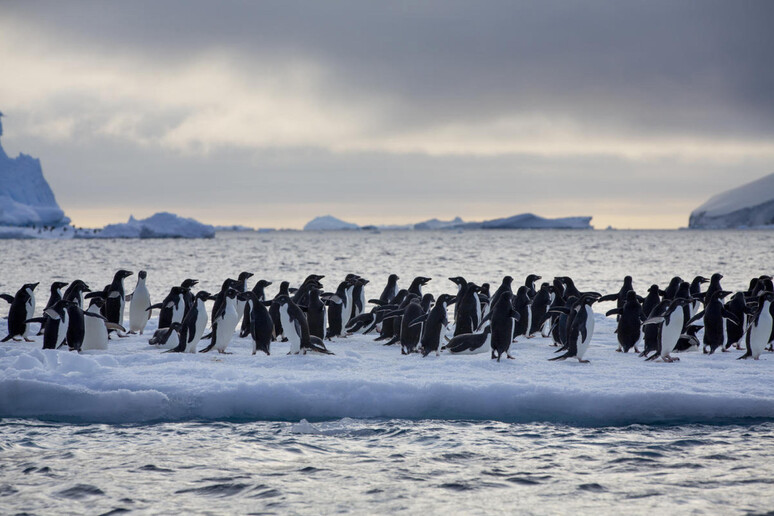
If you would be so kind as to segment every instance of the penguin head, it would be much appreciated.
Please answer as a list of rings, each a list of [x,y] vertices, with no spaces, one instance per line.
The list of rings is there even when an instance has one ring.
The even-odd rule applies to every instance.
[[[454,283],[458,285],[463,285],[467,282],[466,281],[463,277],[459,276],[455,277],[449,277],[448,279]]]
[[[225,294],[228,299],[235,299],[237,296],[239,292],[235,289],[231,288],[229,288],[226,292]]]
[[[199,283],[199,281],[195,279],[186,279],[181,283],[181,287],[188,289],[192,288],[194,286]]]
[[[393,283],[400,279],[398,275],[396,274],[391,274],[388,278],[388,283]]]
[[[447,306],[456,302],[456,296],[451,295],[447,294],[442,294],[438,297],[436,305],[437,304],[446,304]]]
[[[57,291],[64,287],[68,285],[68,283],[66,282],[62,282],[56,281],[58,282],[53,282],[51,286],[51,290],[52,292]]]
[[[247,272],[241,272],[238,277],[239,282],[243,282],[253,276],[253,273]]]
[[[713,283],[717,283],[724,277],[722,274],[718,273],[714,273],[711,277],[711,282]]]
[[[39,284],[39,282],[35,282],[37,283],[29,283],[25,284],[22,288],[25,290],[27,290],[34,291]]]
[[[291,301],[290,297],[286,294],[280,294],[275,297],[275,302],[280,306],[288,305]]]
[[[197,299],[201,299],[202,301],[206,301],[212,297],[210,293],[206,291],[202,290],[198,292],[197,293],[195,297]]]
[[[270,281],[264,280],[262,279],[257,282],[256,286],[264,287],[264,288],[272,284],[272,282]]]
[[[145,280],[147,276],[147,272],[144,270],[142,270],[138,272],[138,278],[144,280]]]
[[[530,285],[539,280],[543,278],[539,275],[531,274],[526,277],[526,279],[525,283],[529,283]]]
[[[637,301],[637,296],[635,291],[633,290],[631,290],[627,292],[626,297],[626,301],[629,302],[633,301]]]
[[[503,285],[510,285],[513,281],[513,277],[509,276],[511,275],[507,275],[503,277],[502,282]]]
[[[706,278],[702,276],[696,276],[693,281],[700,284],[709,282],[709,279]]]
[[[123,279],[129,276],[133,275],[133,272],[126,270],[122,269],[118,271],[115,274],[114,278],[121,279]]]

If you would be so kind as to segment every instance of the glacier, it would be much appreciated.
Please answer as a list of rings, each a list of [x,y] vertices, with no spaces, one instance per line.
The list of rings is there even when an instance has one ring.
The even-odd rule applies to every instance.
[[[741,351],[706,356],[698,352],[680,353],[680,363],[645,362],[632,354],[616,353],[615,320],[596,313],[596,330],[587,356],[591,363],[547,361],[555,354],[548,338],[521,339],[511,347],[516,360],[492,361],[488,354],[461,356],[402,356],[397,348],[383,346],[371,336],[355,335],[327,343],[334,356],[287,355],[288,343],[272,343],[271,356],[251,354],[251,339],[234,337],[228,349],[233,355],[195,354],[165,354],[146,343],[158,321],[152,317],[145,335],[111,340],[108,350],[77,353],[61,350],[41,350],[41,342],[0,342],[0,418],[35,418],[58,421],[98,423],[136,423],[201,420],[252,420],[315,421],[345,418],[384,418],[489,420],[512,422],[548,422],[595,426],[665,423],[718,423],[745,418],[774,419],[774,361],[769,354],[759,361],[738,361]]]
[[[691,213],[689,219],[689,229],[731,229],[754,228],[774,228],[774,172],[747,184],[715,195]]]
[[[66,217],[63,211],[58,205],[53,192],[43,175],[42,169],[39,159],[21,153],[15,158],[10,158],[0,143],[0,226],[10,226],[14,227],[25,226],[63,226],[70,223],[70,219]],[[0,113],[0,137],[3,133],[2,126],[2,113]]]
[[[167,212],[159,212],[145,219],[135,219],[131,214],[127,223],[109,224],[100,231],[92,235],[83,236],[94,238],[215,238],[215,227],[204,224],[191,218],[186,218]]]

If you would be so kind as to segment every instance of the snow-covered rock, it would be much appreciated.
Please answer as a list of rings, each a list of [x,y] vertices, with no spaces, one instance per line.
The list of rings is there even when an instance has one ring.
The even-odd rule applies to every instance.
[[[0,144],[0,226],[63,226],[70,222],[58,205],[53,192],[43,175],[41,165],[39,160],[28,155],[20,154],[15,158],[10,158]],[[0,112],[0,136],[2,136],[2,125]]]
[[[692,212],[689,219],[689,227],[697,229],[720,229],[749,228],[774,226],[774,173],[741,186],[716,195],[711,198]]]
[[[462,225],[464,222],[459,216],[449,221],[445,221],[434,218],[429,220],[414,224],[414,230],[431,230],[446,229]]]
[[[323,216],[320,216],[313,219],[304,226],[304,231],[315,231],[338,230],[356,230],[361,228],[356,224],[346,222],[330,215]]]
[[[593,229],[590,223],[592,217],[569,217],[552,219],[540,217],[530,213],[526,213],[505,218],[495,219],[482,222],[481,229]]]
[[[100,238],[213,238],[215,234],[215,228],[190,218],[184,218],[168,212],[159,212],[148,218],[139,220],[131,216],[127,223],[108,225],[93,237]]]

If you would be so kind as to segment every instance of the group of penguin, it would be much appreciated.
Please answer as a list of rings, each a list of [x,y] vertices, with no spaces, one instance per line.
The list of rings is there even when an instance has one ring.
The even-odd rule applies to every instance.
[[[134,273],[120,269],[102,290],[92,290],[81,280],[53,283],[42,317],[34,317],[36,283],[23,285],[13,297],[3,293],[0,297],[10,303],[7,336],[1,341],[30,339],[32,323],[40,323],[44,350],[67,346],[71,350],[107,349],[110,335],[143,334],[154,309],[159,309],[158,329],[148,342],[169,352],[195,353],[202,339],[211,342],[198,352],[226,351],[241,321],[239,337],[252,337],[252,354],[261,351],[269,355],[272,341],[289,341],[290,354],[332,354],[323,341],[355,334],[379,334],[374,340],[401,347],[401,354],[466,354],[491,353],[491,359],[514,358],[509,350],[518,337],[549,336],[557,348],[554,360],[574,358],[583,363],[594,332],[594,302],[616,301],[617,306],[605,314],[617,317],[616,336],[622,353],[632,349],[647,360],[677,361],[671,353],[702,348],[708,354],[746,343],[746,353],[740,357],[757,359],[774,340],[774,287],[770,276],[753,277],[746,291],[736,293],[725,303],[731,292],[721,289],[722,274],[714,274],[709,280],[699,275],[689,283],[675,276],[664,290],[653,284],[645,297],[638,296],[628,275],[618,293],[580,292],[570,277],[557,277],[536,287],[540,276],[531,273],[514,293],[512,276],[505,276],[493,294],[488,283],[478,285],[459,276],[448,279],[456,285],[456,294],[422,294],[422,289],[432,278],[416,276],[407,289],[398,289],[398,275],[391,274],[379,298],[367,300],[364,288],[370,281],[349,273],[333,293],[323,291],[322,275],[310,274],[297,289],[284,280],[274,298],[268,300],[265,290],[272,282],[259,280],[248,290],[249,271],[225,280],[217,294],[193,290],[199,280],[187,279],[171,289],[162,302],[152,305],[145,271],[140,271],[134,291],[126,295],[123,281]],[[128,331],[123,322],[126,303],[130,303]],[[449,324],[448,311],[453,304],[453,323]],[[214,301],[210,314],[204,303]],[[704,327],[702,343],[696,335]],[[205,335],[209,319],[210,332]]]

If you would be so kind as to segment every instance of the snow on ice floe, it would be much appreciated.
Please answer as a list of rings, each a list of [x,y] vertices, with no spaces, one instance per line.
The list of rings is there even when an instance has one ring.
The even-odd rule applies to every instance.
[[[106,225],[100,232],[92,235],[97,238],[213,238],[215,234],[215,228],[197,221],[191,218],[186,218],[167,212],[159,212],[145,219],[136,219],[131,215],[127,223]]]
[[[0,144],[0,226],[60,226],[69,224],[70,220],[60,208],[50,187],[43,175],[42,168],[39,160],[28,155],[20,154],[15,158],[10,158]],[[5,234],[7,238],[14,233],[9,227],[0,233]],[[0,136],[2,136],[2,113],[0,113]],[[32,236],[20,236],[25,239]]]
[[[725,229],[774,227],[774,174],[770,174],[759,179],[741,186],[716,195],[690,213],[689,227],[699,229]]]
[[[742,418],[774,418],[774,355],[767,354],[759,361],[737,361],[740,351],[707,356],[696,353],[680,353],[681,362],[670,364],[645,362],[634,355],[615,352],[614,322],[597,314],[597,330],[587,356],[592,363],[548,362],[553,350],[546,338],[521,339],[513,347],[516,360],[491,361],[488,354],[465,356],[401,356],[398,349],[373,342],[373,336],[352,336],[329,343],[336,356],[287,356],[288,343],[273,343],[271,356],[250,354],[250,340],[235,338],[229,347],[234,355],[200,354],[164,354],[147,344],[148,335],[111,340],[110,349],[79,354],[39,349],[42,343],[11,342],[0,344],[0,417],[23,417],[82,422],[132,423],[202,419],[273,420],[302,421],[294,432],[318,432],[321,428],[316,421],[346,418],[466,419],[523,422],[543,421],[596,426],[647,423],[719,422]]]

